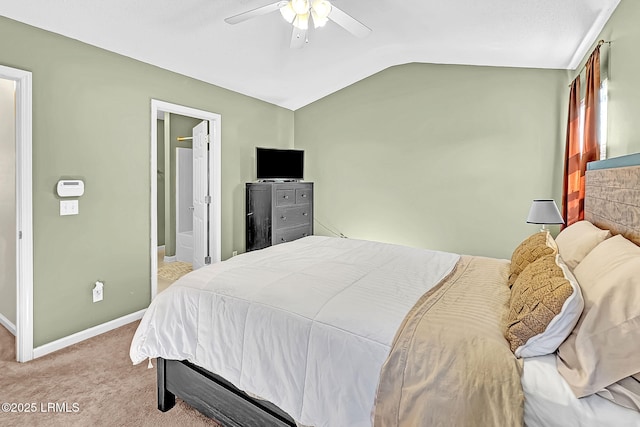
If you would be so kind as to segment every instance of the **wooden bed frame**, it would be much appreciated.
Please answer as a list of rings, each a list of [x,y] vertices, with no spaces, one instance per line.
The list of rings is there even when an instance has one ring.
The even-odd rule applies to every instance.
[[[176,396],[201,412],[227,427],[296,427],[296,423],[290,416],[273,404],[250,397],[219,376],[186,361],[176,361],[157,358],[157,376],[158,408],[164,412],[175,406]],[[640,153],[615,159],[589,163],[586,177],[585,218],[601,228],[611,230],[613,234],[621,234],[640,246]]]
[[[175,404],[177,396],[196,409],[225,426],[234,427],[296,427],[296,423],[283,411],[269,402],[251,398],[221,377],[186,361],[169,360],[157,358],[157,369],[158,409],[164,412],[172,408]]]

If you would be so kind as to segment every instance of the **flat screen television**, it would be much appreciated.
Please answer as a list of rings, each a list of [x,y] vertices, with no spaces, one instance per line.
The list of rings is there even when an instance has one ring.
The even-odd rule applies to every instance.
[[[257,178],[260,181],[298,181],[303,179],[304,159],[304,150],[280,149],[256,147],[256,156]]]

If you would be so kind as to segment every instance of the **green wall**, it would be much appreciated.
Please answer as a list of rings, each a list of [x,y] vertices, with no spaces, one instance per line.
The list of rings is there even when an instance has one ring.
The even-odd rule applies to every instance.
[[[514,245],[538,227],[524,222],[532,198],[551,197],[560,205],[569,84],[578,71],[541,70],[418,64],[409,64],[388,69],[295,112],[295,147],[306,149],[307,179],[316,181],[316,234],[332,234],[322,225],[351,237],[371,239],[458,252],[508,258]],[[608,158],[640,152],[640,140],[637,136],[637,119],[640,115],[640,80],[637,76],[640,64],[637,48],[640,44],[640,3],[629,0],[622,1],[598,38],[614,42],[603,47],[603,73],[609,76]],[[578,68],[586,62],[590,49]]]
[[[460,253],[510,258],[511,252],[520,241],[539,227],[525,222],[532,199],[552,197],[560,203],[564,125],[564,110],[560,95],[566,83],[565,71],[419,64],[408,64],[387,69],[295,112],[295,146],[306,151],[306,179],[315,181],[315,196],[316,234],[331,234],[321,224],[350,237],[377,240]]]
[[[601,48],[602,56],[608,55],[609,61],[607,72],[609,76],[609,95],[607,157],[616,157],[622,155],[640,152],[640,138],[638,134],[638,119],[640,115],[640,81],[638,77],[640,68],[640,56],[637,51],[640,44],[640,2],[632,0],[622,0],[598,38],[613,42],[610,46],[605,45]],[[577,72],[571,72],[568,77],[569,81],[574,79]],[[581,65],[585,63],[592,50],[591,48],[583,60]]]
[[[33,172],[34,247],[34,345],[38,346],[148,307],[150,299],[150,103],[153,98],[220,114],[222,119],[222,258],[230,257],[232,250],[244,250],[244,182],[255,179],[254,162],[254,147],[268,142],[274,146],[293,147],[293,115],[291,111],[60,36],[0,17],[0,61],[4,65],[33,72]],[[54,185],[62,177],[82,178],[85,182],[85,193],[79,200],[79,215],[61,217]],[[104,302],[92,303],[91,292],[94,281],[105,280]]]

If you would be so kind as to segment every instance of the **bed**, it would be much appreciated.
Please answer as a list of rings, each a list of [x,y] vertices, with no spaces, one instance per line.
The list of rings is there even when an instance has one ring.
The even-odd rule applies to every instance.
[[[587,255],[566,250],[569,238],[547,241],[544,235],[546,253],[526,262],[474,257],[366,241],[315,236],[253,252],[196,271],[182,278],[152,302],[133,338],[130,354],[134,364],[157,357],[158,409],[167,411],[178,397],[226,426],[278,426],[513,425],[640,426],[640,412],[630,407],[614,388],[578,398],[560,373],[562,363],[566,363],[564,375],[571,377],[571,343],[582,342],[573,335],[578,326],[591,321],[579,313],[592,302],[576,302],[584,292],[570,278]],[[640,245],[640,166],[630,166],[626,157],[623,163],[591,165],[587,175],[586,223]],[[523,318],[512,319],[514,294],[533,268],[527,266],[545,257],[545,262],[560,262],[564,247],[566,258],[576,264],[562,267],[566,297],[545,331],[521,343]],[[525,240],[513,253],[541,238],[538,233]],[[569,311],[575,311],[570,320],[555,321]],[[632,163],[639,164],[638,156],[631,156]]]

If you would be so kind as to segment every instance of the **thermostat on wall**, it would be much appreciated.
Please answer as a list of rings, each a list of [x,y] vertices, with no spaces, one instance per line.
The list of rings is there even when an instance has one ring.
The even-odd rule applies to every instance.
[[[78,197],[83,195],[84,191],[84,182],[81,180],[59,180],[57,184],[57,194],[61,197]]]

